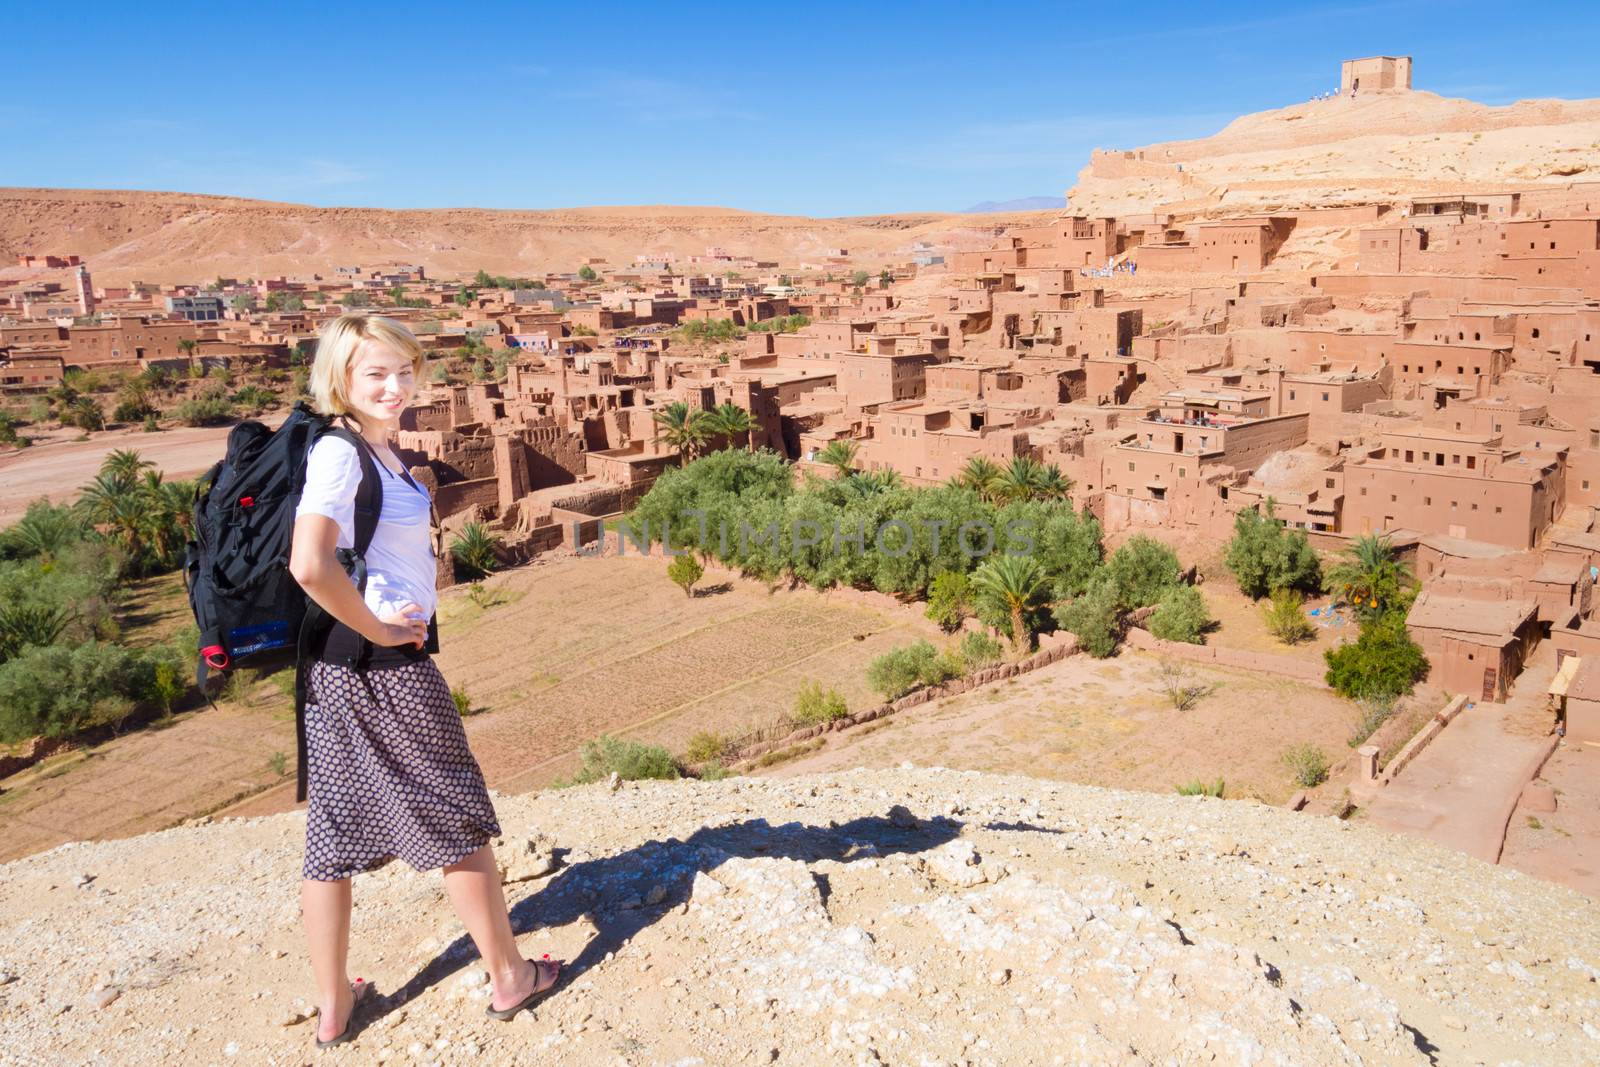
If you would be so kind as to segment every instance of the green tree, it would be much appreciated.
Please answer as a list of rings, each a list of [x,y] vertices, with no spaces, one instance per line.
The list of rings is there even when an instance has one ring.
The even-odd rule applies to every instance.
[[[1195,587],[1180,584],[1168,587],[1163,591],[1149,620],[1149,630],[1155,636],[1164,640],[1196,644],[1203,644],[1203,634],[1212,623],[1203,597]]]
[[[935,576],[931,584],[925,616],[934,621],[947,633],[956,631],[971,612],[970,598],[971,594],[969,576],[963,571],[943,571]]]
[[[450,549],[458,576],[470,580],[484,577],[498,566],[497,549],[502,539],[481,523],[471,522],[465,525],[461,531],[451,542]]]
[[[854,470],[854,465],[860,448],[855,441],[844,438],[836,438],[828,443],[815,457],[816,462],[834,467],[838,472],[840,478],[847,478]]]
[[[859,269],[852,274],[852,283],[858,288],[864,286],[870,279],[870,274],[867,270]]]
[[[585,282],[592,282],[598,280],[598,275],[592,266],[586,264],[581,266],[578,272],[578,277]]]
[[[1163,543],[1143,535],[1135,535],[1113,553],[1107,563],[1109,574],[1116,585],[1121,603],[1129,610],[1156,604],[1167,590],[1180,584],[1181,565],[1175,554]]]
[[[1235,516],[1235,532],[1226,549],[1225,564],[1235,576],[1242,591],[1253,599],[1260,599],[1279,587],[1313,591],[1319,589],[1321,582],[1320,564],[1303,531],[1287,531],[1274,515],[1274,502],[1268,497],[1263,514],[1246,507]]]
[[[709,418],[708,425],[716,435],[724,437],[730,449],[738,436],[748,434],[747,442],[753,449],[753,433],[759,427],[748,411],[729,401],[721,404],[707,413]]]
[[[1044,574],[1035,561],[1029,557],[1012,555],[998,555],[989,558],[974,571],[970,582],[975,599],[992,614],[1004,614],[1008,619],[1007,631],[1018,656],[1026,649],[1031,637],[1029,621],[1032,616],[1045,602],[1049,589]]]
[[[473,284],[479,288],[495,288],[495,279],[484,270],[480,268],[475,274]]]
[[[467,289],[462,289],[454,296],[454,302],[458,305],[464,307],[471,306],[475,301],[478,295],[475,291]]]
[[[668,577],[683,589],[687,596],[692,598],[694,594],[694,586],[704,576],[704,568],[692,553],[686,552],[673,558],[667,568]]]
[[[1077,637],[1081,648],[1088,654],[1097,658],[1109,657],[1115,650],[1121,635],[1123,609],[1116,583],[1109,574],[1102,572],[1090,584],[1083,594],[1056,608],[1055,617],[1060,626]]]
[[[1416,682],[1427,676],[1428,664],[1425,654],[1410,636],[1403,617],[1392,613],[1363,624],[1357,640],[1323,653],[1327,665],[1326,682],[1339,694],[1356,699],[1397,697],[1410,692]]]
[[[1365,622],[1392,611],[1405,611],[1415,596],[1417,583],[1410,569],[1398,560],[1392,543],[1386,534],[1368,534],[1356,538],[1345,547],[1342,557],[1326,572],[1325,583],[1327,590],[1344,601],[1353,605],[1358,619]]]
[[[972,490],[991,502],[995,502],[994,485],[1000,473],[1000,468],[988,458],[980,455],[972,455],[962,469],[953,479],[954,484]]]
[[[343,306],[348,308],[367,307],[370,303],[370,296],[365,290],[352,290],[341,297],[339,303]]]
[[[695,451],[711,436],[712,424],[706,420],[705,412],[691,411],[686,403],[672,402],[651,414],[658,429],[657,439],[679,452],[679,465],[683,466],[695,458]]]

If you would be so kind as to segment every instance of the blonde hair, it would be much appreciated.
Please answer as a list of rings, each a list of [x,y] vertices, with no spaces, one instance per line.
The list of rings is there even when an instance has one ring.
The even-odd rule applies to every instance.
[[[364,340],[375,340],[411,358],[414,374],[420,377],[424,362],[423,350],[418,340],[404,324],[392,318],[366,314],[345,314],[327,322],[320,331],[316,353],[308,382],[315,410],[328,417],[350,413],[348,386],[350,370],[356,351]]]

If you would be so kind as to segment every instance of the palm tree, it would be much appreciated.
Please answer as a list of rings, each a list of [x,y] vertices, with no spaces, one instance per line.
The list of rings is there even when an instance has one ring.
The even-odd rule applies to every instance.
[[[1048,464],[1043,466],[1037,487],[1040,500],[1066,500],[1074,486],[1073,480],[1069,477],[1064,476],[1056,465]]]
[[[1363,619],[1373,618],[1401,604],[1417,583],[1411,570],[1396,558],[1394,547],[1387,534],[1367,534],[1354,539],[1345,548],[1343,558],[1329,569],[1325,577],[1325,586],[1329,591],[1353,604],[1359,617]]]
[[[13,543],[25,557],[37,557],[44,562],[51,562],[64,548],[80,539],[83,531],[82,522],[71,508],[36,504],[7,532]]]
[[[904,484],[899,473],[891,468],[873,471],[856,471],[838,481],[841,486],[848,494],[862,497],[899,488]]]
[[[197,341],[193,339],[185,338],[177,340],[177,347],[184,356],[192,361],[194,351],[197,347]]]
[[[992,491],[996,501],[1002,504],[1033,499],[1039,494],[1043,471],[1042,465],[1029,457],[1017,456],[1005,467],[1000,469],[992,484]]]
[[[815,457],[816,461],[836,468],[841,479],[847,477],[852,473],[860,447],[853,441],[842,437],[831,441]]]
[[[968,461],[954,480],[957,485],[975,491],[986,500],[991,498],[994,481],[1000,472],[998,466],[986,457],[974,454]]]
[[[747,434],[747,449],[753,451],[754,433],[759,427],[749,412],[728,400],[708,413],[717,434],[726,437],[730,449],[733,445],[734,438],[741,434]]]
[[[121,484],[132,485],[146,468],[154,468],[154,463],[143,459],[135,449],[121,449],[112,451],[103,459],[100,469],[100,473],[111,475]]]
[[[483,578],[498,565],[496,550],[500,542],[499,536],[490,531],[482,523],[472,522],[465,525],[460,534],[451,542],[450,549],[460,575],[470,579]]]
[[[1028,643],[1027,615],[1044,604],[1047,582],[1043,572],[1031,557],[1019,555],[997,555],[988,559],[973,572],[971,586],[979,602],[999,614],[1010,614],[1011,636],[1015,651],[1020,655]]]
[[[653,413],[653,420],[660,429],[657,439],[678,450],[680,458],[680,466],[692,459],[694,450],[708,438],[711,429],[704,412],[691,412],[687,404],[680,402],[674,402]]]

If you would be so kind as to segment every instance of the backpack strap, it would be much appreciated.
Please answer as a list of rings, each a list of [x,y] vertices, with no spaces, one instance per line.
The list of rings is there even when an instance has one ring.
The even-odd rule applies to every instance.
[[[358,590],[364,594],[367,580],[366,554],[375,535],[382,509],[383,489],[375,455],[363,436],[344,425],[334,424],[316,436],[336,436],[348,442],[355,448],[362,472],[355,497],[353,543],[352,549],[336,551],[341,563],[355,580]],[[318,635],[329,628],[332,619],[322,607],[310,598],[298,637],[296,655],[295,702],[297,737],[297,770],[296,803],[304,801],[307,795],[308,771],[305,731],[305,706],[307,694],[307,657]],[[370,653],[370,642],[358,634],[357,669],[363,668]]]

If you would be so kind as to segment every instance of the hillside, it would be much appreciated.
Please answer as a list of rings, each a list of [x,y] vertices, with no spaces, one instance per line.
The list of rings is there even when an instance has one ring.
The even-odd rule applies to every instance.
[[[99,283],[196,281],[222,276],[330,273],[334,266],[420,262],[437,275],[469,274],[481,268],[496,273],[569,272],[591,257],[603,257],[612,269],[630,268],[637,254],[670,251],[682,258],[718,245],[732,254],[776,260],[788,266],[843,248],[860,261],[910,257],[913,244],[924,242],[940,250],[986,246],[1006,226],[1039,221],[1053,213],[917,214],[825,219],[757,214],[721,208],[661,206],[580,208],[544,211],[510,211],[479,209],[393,210],[312,206],[197,194],[128,191],[0,188],[0,278],[26,275],[13,265],[19,252],[84,255]]]
[[[1068,194],[1070,210],[1087,215],[1121,215],[1163,210],[1225,214],[1312,206],[1391,201],[1407,197],[1499,189],[1558,188],[1574,181],[1600,181],[1600,100],[1527,100],[1499,108],[1422,91],[1379,93],[1300,103],[1238,118],[1212,137],[1150,145],[1130,152],[1097,152]]]
[[[539,856],[514,862],[512,876],[542,873],[553,848],[559,870],[509,887],[524,950],[568,960],[566,983],[549,1002],[507,1026],[483,1017],[484,981],[435,875],[393,866],[357,880],[351,969],[383,995],[355,1042],[328,1061],[595,1063],[1252,1062],[1261,1063],[1592,1062],[1600,1057],[1600,923],[1588,898],[1404,838],[1252,803],[1124,793],[1021,778],[905,768],[795,779],[636,784],[497,798],[507,839],[520,845],[542,832]],[[128,840],[66,846],[0,867],[0,1044],[13,1062],[302,1062],[312,1054],[301,1000],[310,993],[296,899],[303,817],[291,814],[188,826]]]

